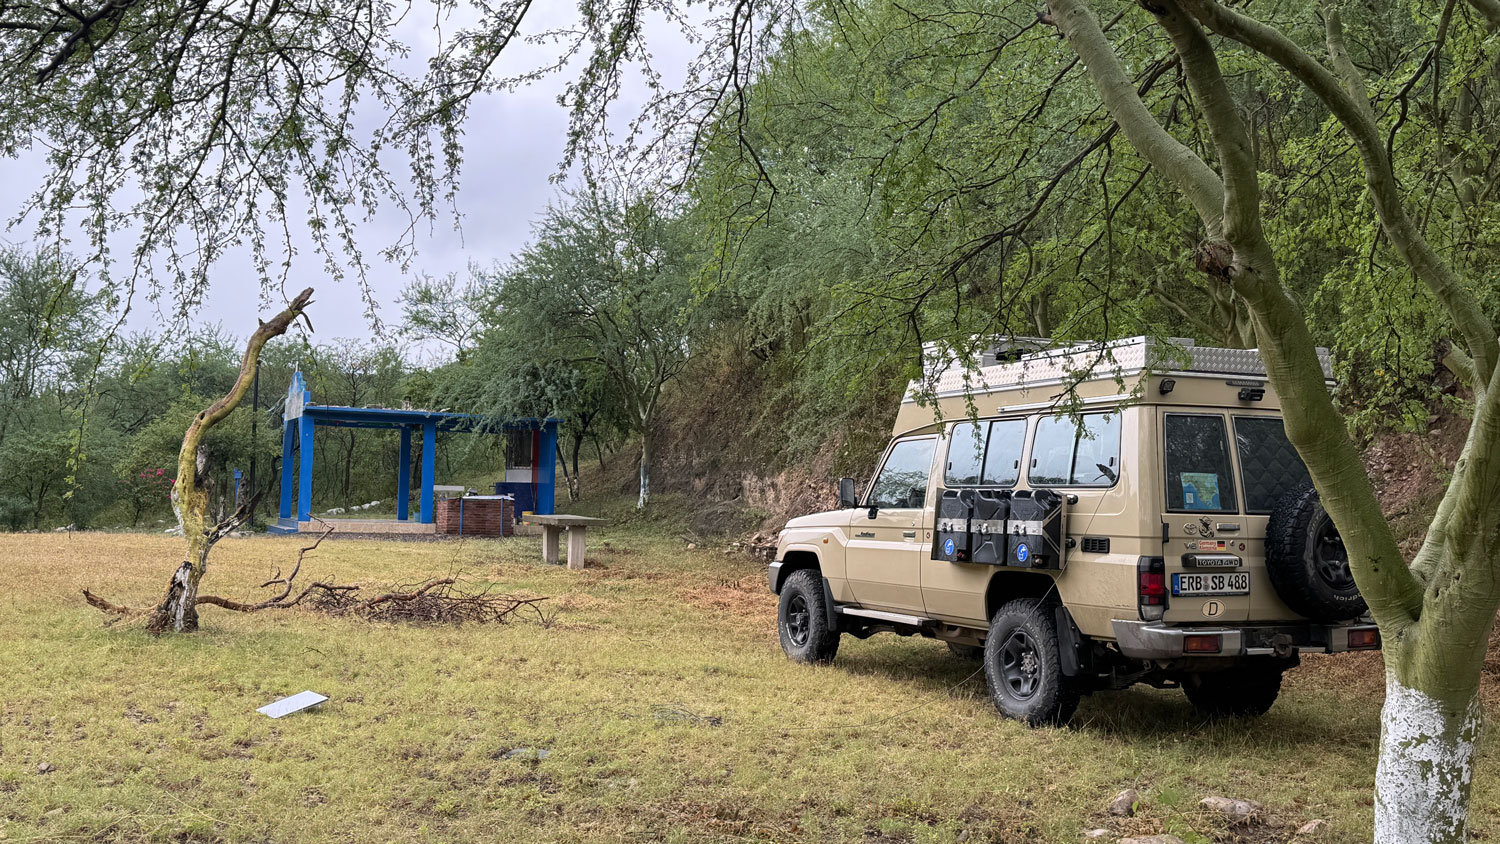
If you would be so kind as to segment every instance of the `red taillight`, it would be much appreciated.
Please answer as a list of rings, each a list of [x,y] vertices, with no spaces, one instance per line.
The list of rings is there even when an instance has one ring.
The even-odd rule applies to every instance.
[[[1219,635],[1188,635],[1183,638],[1183,647],[1184,653],[1219,653],[1221,649],[1221,639]]]
[[[1140,589],[1139,594],[1142,605],[1164,605],[1166,595],[1165,574],[1161,572],[1154,572],[1144,571],[1139,574]]]
[[[1366,628],[1362,629],[1350,629],[1349,634],[1349,640],[1348,645],[1350,650],[1367,649],[1379,648],[1380,640],[1379,632],[1377,629]]]
[[[1160,557],[1141,557],[1138,562],[1138,602],[1140,615],[1143,620],[1153,621],[1162,619],[1167,603],[1167,586],[1164,559]]]

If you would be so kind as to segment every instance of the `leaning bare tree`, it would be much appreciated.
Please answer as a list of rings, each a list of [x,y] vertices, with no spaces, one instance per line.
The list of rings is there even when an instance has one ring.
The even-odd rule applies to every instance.
[[[1482,710],[1476,692],[1500,596],[1500,384],[1500,339],[1473,292],[1480,280],[1462,277],[1454,265],[1429,245],[1396,184],[1385,132],[1372,110],[1363,80],[1346,49],[1338,5],[1324,0],[1326,58],[1319,60],[1277,29],[1215,0],[1151,0],[1142,4],[1171,42],[1208,129],[1218,169],[1171,134],[1146,106],[1087,0],[1049,0],[1051,17],[1085,67],[1105,106],[1134,148],[1190,201],[1204,227],[1196,259],[1208,285],[1229,287],[1247,305],[1268,375],[1283,402],[1287,435],[1304,459],[1326,507],[1346,540],[1354,575],[1384,635],[1388,682],[1376,784],[1375,840],[1381,844],[1464,841],[1468,808]],[[1447,312],[1464,351],[1466,376],[1475,394],[1475,413],[1462,454],[1421,550],[1408,566],[1382,513],[1343,419],[1327,393],[1304,312],[1282,283],[1275,254],[1263,230],[1259,176],[1250,136],[1219,64],[1220,52],[1208,33],[1223,35],[1285,70],[1323,103],[1362,160],[1367,190],[1386,239]],[[1500,5],[1490,0],[1469,0],[1491,22],[1500,21]]]
[[[222,522],[211,522],[209,515],[209,496],[206,487],[206,453],[202,447],[205,435],[234,410],[250,388],[262,350],[268,341],[285,333],[311,302],[313,288],[306,288],[269,322],[262,322],[248,342],[238,377],[228,393],[196,416],[186,431],[179,454],[177,478],[172,497],[181,525],[186,546],[185,558],[172,576],[163,600],[154,610],[147,627],[154,632],[196,630],[198,623],[196,607],[200,582],[206,570],[209,554],[215,543],[238,527],[249,515],[250,505],[242,505],[233,516]]]

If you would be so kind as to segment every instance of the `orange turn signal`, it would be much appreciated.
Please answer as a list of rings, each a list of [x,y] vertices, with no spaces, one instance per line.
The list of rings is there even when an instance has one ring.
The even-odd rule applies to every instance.
[[[1184,653],[1219,653],[1221,649],[1221,640],[1219,635],[1189,635],[1184,637],[1183,644]]]
[[[1350,629],[1348,645],[1351,650],[1362,649],[1372,649],[1380,646],[1380,638],[1378,629]]]

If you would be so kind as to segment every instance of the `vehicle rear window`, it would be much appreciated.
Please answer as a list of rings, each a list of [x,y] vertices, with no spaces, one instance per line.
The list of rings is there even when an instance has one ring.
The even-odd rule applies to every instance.
[[[1269,514],[1284,495],[1312,486],[1309,473],[1299,455],[1287,439],[1282,420],[1277,417],[1234,417],[1236,445],[1241,466],[1246,512],[1256,514]]]
[[[1017,482],[1026,431],[1026,420],[1014,419],[980,423],[966,422],[957,424],[952,428],[945,472],[945,483],[950,486],[1011,486]]]
[[[1089,414],[1082,417],[1082,432],[1072,417],[1047,417],[1039,419],[1032,449],[1032,459],[1028,479],[1031,484],[1112,486],[1119,476],[1119,414]]]
[[[984,485],[1003,486],[1012,486],[1018,481],[1026,431],[1026,421],[1021,419],[995,421],[991,425],[983,472]]]
[[[1202,512],[1238,512],[1231,462],[1223,416],[1213,415],[1168,414],[1165,421],[1167,489],[1168,510]]]
[[[982,472],[985,450],[984,433],[988,428],[988,423],[963,422],[955,425],[950,435],[947,466],[945,472],[945,481],[949,486],[975,485],[979,483]]]
[[[886,508],[919,508],[924,507],[930,468],[935,444],[933,437],[924,439],[899,441],[892,448],[872,487],[867,506]]]

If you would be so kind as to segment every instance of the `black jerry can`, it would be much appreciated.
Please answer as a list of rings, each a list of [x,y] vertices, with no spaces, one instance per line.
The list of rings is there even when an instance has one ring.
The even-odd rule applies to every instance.
[[[932,558],[952,562],[969,562],[971,552],[969,527],[972,495],[972,490],[944,490],[938,502]]]
[[[1010,514],[1011,490],[976,490],[970,524],[974,562],[995,565],[1004,565],[1006,558],[1006,546],[1005,541],[1007,520]]]
[[[1008,527],[1006,564],[1015,567],[1062,570],[1065,562],[1063,541],[1065,512],[1063,496],[1051,489],[1017,491],[1012,498]]]

